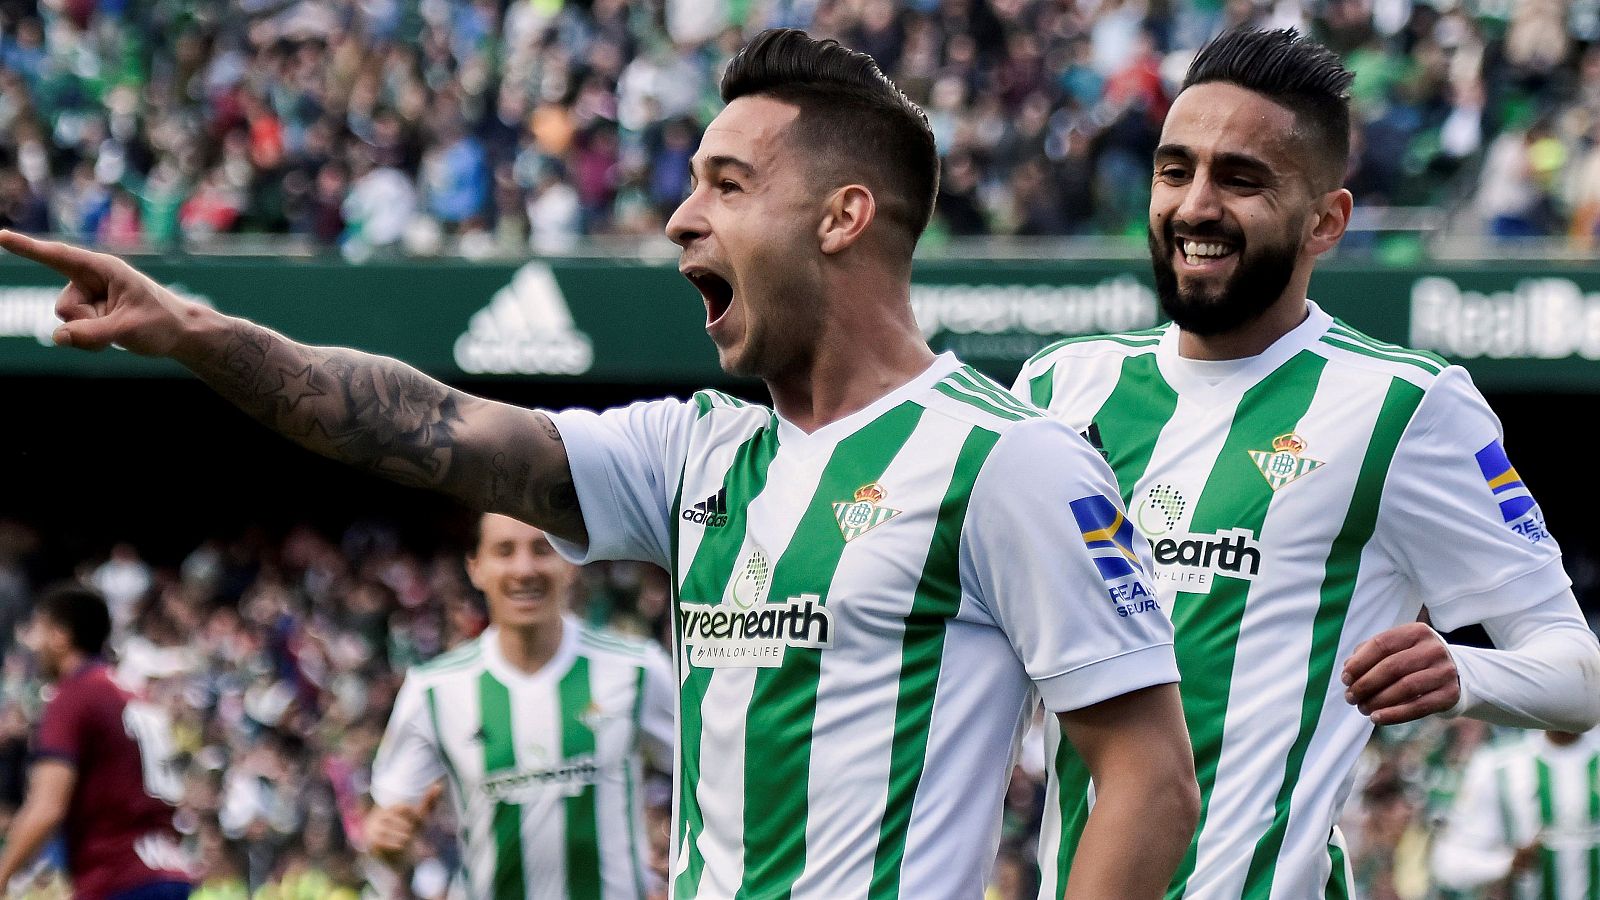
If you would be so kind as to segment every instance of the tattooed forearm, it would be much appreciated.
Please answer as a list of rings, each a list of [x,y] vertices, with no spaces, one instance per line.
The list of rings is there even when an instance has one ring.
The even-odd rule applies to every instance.
[[[266,329],[244,322],[233,324],[225,344],[208,365],[196,365],[196,372],[212,387],[262,423],[314,451],[404,483],[449,490],[456,429],[460,424],[459,395],[449,388],[396,361],[351,350],[308,347],[292,343]]]
[[[497,453],[490,462],[494,472],[490,488],[489,509],[523,510],[559,533],[566,533],[562,529],[581,528],[581,515],[575,486],[569,469],[563,466],[548,472],[543,479],[535,479],[533,465],[523,460],[512,464],[503,453]],[[543,413],[535,413],[541,431],[559,441],[559,431]]]
[[[507,459],[507,454],[502,452],[494,455],[490,463],[494,472],[490,487],[490,505],[514,505],[527,498],[527,486],[532,470],[531,464],[524,462],[516,463],[514,473],[513,466]]]
[[[405,484],[444,491],[476,509],[507,513],[574,540],[584,540],[586,534],[568,460],[557,427],[546,415],[478,399],[450,388],[397,361],[353,350],[303,346],[252,323],[229,318],[208,345],[215,349],[184,362],[210,386],[260,422],[315,452]]]

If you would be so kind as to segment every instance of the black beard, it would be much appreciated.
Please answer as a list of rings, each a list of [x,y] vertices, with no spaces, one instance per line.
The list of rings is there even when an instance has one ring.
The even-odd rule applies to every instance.
[[[1177,242],[1168,222],[1159,239],[1153,227],[1147,231],[1156,288],[1161,306],[1166,315],[1184,331],[1206,337],[1232,332],[1257,319],[1279,299],[1292,275],[1298,251],[1292,244],[1270,245],[1248,254],[1241,241],[1231,240],[1238,248],[1239,259],[1234,273],[1217,289],[1210,291],[1179,287],[1173,260]]]

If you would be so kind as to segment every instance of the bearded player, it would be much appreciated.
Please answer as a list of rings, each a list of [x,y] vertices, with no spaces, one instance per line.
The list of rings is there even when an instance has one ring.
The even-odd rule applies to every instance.
[[[1136,526],[1152,544],[1160,604],[1174,622],[1184,704],[1203,800],[1200,826],[1167,894],[1176,899],[1349,897],[1344,848],[1334,826],[1371,727],[1443,712],[1525,727],[1585,731],[1600,718],[1600,648],[1584,622],[1539,508],[1505,455],[1499,423],[1464,371],[1434,356],[1374,340],[1339,321],[1306,297],[1313,266],[1343,236],[1353,203],[1341,182],[1347,166],[1350,74],[1330,51],[1289,31],[1238,31],[1219,38],[1199,53],[1165,122],[1154,160],[1149,230],[1158,294],[1174,325],[1146,332],[1071,340],[1046,350],[1025,367],[1014,389],[1101,443]],[[1067,743],[1057,742],[1041,854],[1045,897],[1061,893],[1094,795],[1089,774]],[[1482,622],[1496,649],[1449,646],[1417,617],[1423,604],[1444,630]]]

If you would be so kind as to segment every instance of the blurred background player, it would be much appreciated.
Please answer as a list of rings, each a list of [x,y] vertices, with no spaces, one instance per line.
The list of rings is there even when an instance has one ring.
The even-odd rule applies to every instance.
[[[80,900],[180,900],[190,894],[190,866],[173,825],[173,807],[181,797],[182,783],[171,766],[172,745],[169,722],[158,708],[143,704],[115,682],[103,654],[112,627],[106,604],[93,590],[65,584],[47,591],[37,600],[29,630],[38,665],[56,690],[43,711],[24,803],[13,820],[0,855],[0,891],[34,857],[59,826],[64,834],[73,895]]]
[[[1313,265],[1339,242],[1351,217],[1352,195],[1342,187],[1348,155],[1350,73],[1331,52],[1289,30],[1226,33],[1198,54],[1167,117],[1155,155],[1148,238],[1160,301],[1175,324],[1145,332],[1067,340],[1047,349],[1025,366],[1014,388],[1099,444],[1116,472],[1131,519],[1153,544],[1161,604],[1174,621],[1184,700],[1203,798],[1200,828],[1171,888],[1172,897],[1349,896],[1345,849],[1334,828],[1354,765],[1374,727],[1447,711],[1525,727],[1590,728],[1600,719],[1600,649],[1584,621],[1541,512],[1503,453],[1499,422],[1464,371],[1434,356],[1376,342],[1338,322],[1306,298]],[[1088,777],[1067,746],[1052,744],[1061,807],[1047,806],[1041,849],[1047,894],[1064,884],[1088,795]],[[1451,648],[1417,616],[1423,603],[1446,630],[1482,622],[1500,650]]]
[[[1507,900],[1586,900],[1600,894],[1600,729],[1579,734],[1555,731],[1524,735],[1507,744],[1481,748],[1470,760],[1443,831],[1431,849],[1431,868],[1440,887],[1468,892],[1497,885],[1504,887]]]
[[[478,522],[477,539],[466,558],[469,579],[488,599],[490,627],[476,639],[407,673],[373,767],[371,793],[376,805],[364,823],[368,851],[391,864],[400,864],[447,784],[458,826],[465,893],[476,900],[504,898],[641,899],[655,876],[647,871],[649,847],[644,829],[644,763],[660,771],[671,771],[674,689],[668,660],[656,648],[588,629],[566,610],[579,584],[580,569],[558,556],[541,530],[503,515],[485,514]]]
[[[682,251],[680,270],[703,293],[709,334],[728,373],[762,378],[774,398],[771,411],[713,392],[594,413],[570,410],[552,416],[477,399],[372,353],[298,345],[263,327],[184,301],[116,258],[0,232],[0,246],[68,275],[56,343],[173,357],[261,422],[327,456],[538,524],[574,559],[643,559],[678,575],[682,675],[675,892],[683,898],[749,891],[824,899],[860,891],[921,898],[974,896],[993,864],[1010,753],[1034,690],[1043,696],[1100,785],[1074,886],[1081,897],[1156,897],[1188,838],[1198,799],[1175,686],[1169,623],[1151,606],[1146,547],[1126,526],[1106,466],[1077,438],[952,357],[932,354],[909,305],[912,253],[935,202],[939,163],[927,118],[865,55],[783,28],[758,35],[723,75],[724,109],[708,130],[691,166],[695,187],[667,226]],[[718,509],[716,524],[681,517],[699,502]],[[1137,835],[1140,855],[1120,852]]]

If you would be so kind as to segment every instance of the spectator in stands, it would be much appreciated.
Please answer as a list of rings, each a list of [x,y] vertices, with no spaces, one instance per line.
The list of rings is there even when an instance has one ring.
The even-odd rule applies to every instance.
[[[337,17],[309,3],[241,25],[154,9],[148,22],[118,12],[122,4],[75,2],[61,9],[18,0],[0,20],[0,217],[17,227],[95,237],[115,247],[202,240],[221,230],[297,234],[363,259],[372,248],[398,247],[408,226],[418,249],[454,251],[460,238],[477,253],[520,253],[520,210],[551,189],[537,175],[552,160],[581,202],[580,236],[648,231],[682,186],[685,139],[691,153],[721,64],[745,36],[771,24],[794,25],[866,48],[929,113],[942,155],[961,152],[978,189],[951,191],[941,219],[951,232],[1136,233],[1142,221],[1148,150],[1176,73],[1201,42],[1228,26],[1294,24],[1342,49],[1354,71],[1361,119],[1353,142],[1367,149],[1353,177],[1368,205],[1442,204],[1458,230],[1478,228],[1494,236],[1567,235],[1581,246],[1592,237],[1592,205],[1577,193],[1600,100],[1600,55],[1588,14],[1554,0],[1514,4],[1473,0],[1442,10],[1434,4],[1271,4],[1214,0],[1061,4],[1040,0],[789,0],[772,4],[668,2],[657,16],[631,14],[627,3],[496,5],[487,1],[425,4],[412,13],[393,0],[370,0]],[[1035,156],[1045,121],[1056,145],[1046,176],[1076,202],[1049,221],[1016,212],[1039,172],[1015,170]],[[1523,182],[1518,140],[1496,138],[1539,115],[1563,124],[1531,149],[1536,189]],[[424,220],[413,222],[405,201],[377,228],[370,227],[374,170],[383,196],[399,198],[398,175],[421,197]],[[113,198],[120,189],[139,198],[138,215]],[[494,176],[506,162],[514,163],[511,183]]]

